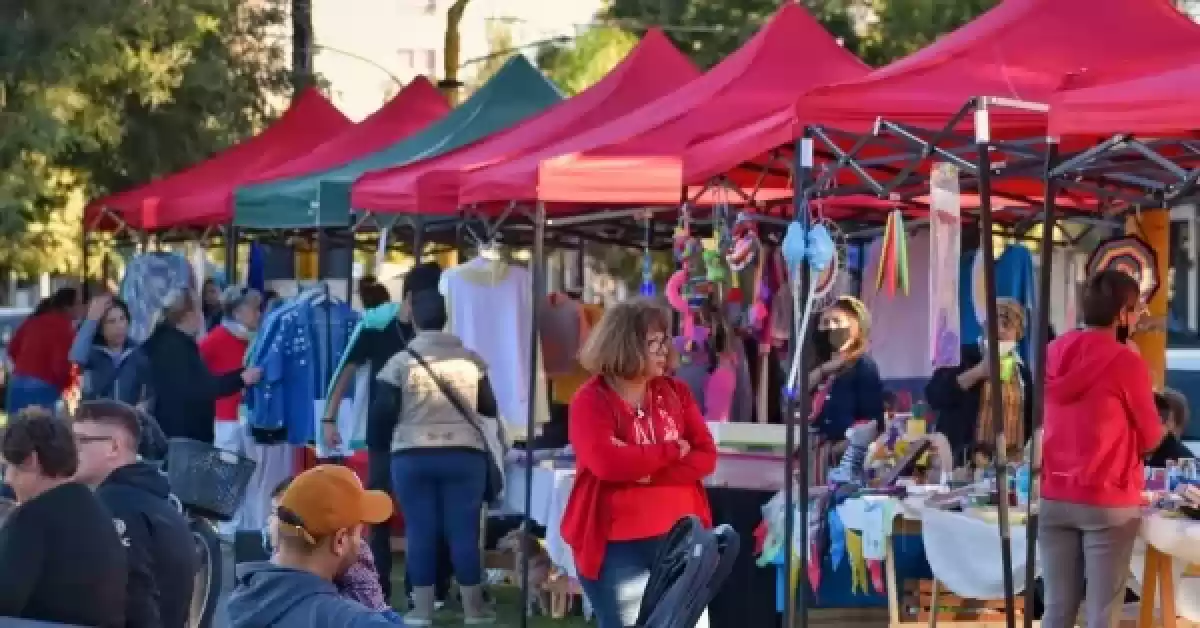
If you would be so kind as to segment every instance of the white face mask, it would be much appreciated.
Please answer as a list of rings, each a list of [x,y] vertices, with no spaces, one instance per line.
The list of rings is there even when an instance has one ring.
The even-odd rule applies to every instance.
[[[1014,341],[1001,341],[998,346],[999,348],[999,353],[1002,357],[1011,354],[1014,350],[1017,343]]]

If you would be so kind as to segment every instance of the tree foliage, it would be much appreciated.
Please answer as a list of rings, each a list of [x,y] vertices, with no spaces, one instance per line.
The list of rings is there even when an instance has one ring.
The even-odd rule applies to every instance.
[[[0,4],[0,265],[29,273],[47,270],[77,270],[79,235],[75,226],[73,255],[63,256],[64,246],[46,241],[60,231],[61,218],[99,194],[123,190],[198,162],[261,128],[274,114],[289,81],[281,45],[285,15],[275,0],[175,0],[166,3],[141,0],[10,0]],[[30,255],[29,246],[44,249],[44,255]]]
[[[847,48],[872,65],[883,65],[918,49],[976,17],[996,4],[999,0],[799,0],[825,28]],[[710,67],[735,50],[758,30],[780,6],[779,0],[614,0],[605,11],[605,17],[622,22],[643,25],[662,25],[680,48],[702,67]]]
[[[548,45],[539,50],[537,62],[539,66],[546,74],[566,94],[575,95],[599,81],[629,53],[637,43],[637,37],[627,31],[614,27],[598,26],[589,29],[571,43],[564,45]]]
[[[882,65],[912,53],[931,44],[939,37],[950,32],[971,21],[997,4],[1000,0],[870,0],[870,12],[876,18],[868,29],[859,53],[865,61],[874,65]]]
[[[513,50],[514,39],[511,25],[501,20],[489,20],[486,24],[485,32],[488,46],[488,52],[486,57],[482,59],[476,67],[475,73],[467,83],[468,94],[473,92],[489,80],[508,60],[514,54],[519,54]]]
[[[661,24],[680,49],[691,57],[700,67],[707,68],[717,63],[753,35],[780,7],[780,0],[613,0],[604,13],[604,17],[621,22],[648,26]],[[852,50],[857,50],[858,36],[853,27],[852,10],[854,0],[801,0],[825,28]]]

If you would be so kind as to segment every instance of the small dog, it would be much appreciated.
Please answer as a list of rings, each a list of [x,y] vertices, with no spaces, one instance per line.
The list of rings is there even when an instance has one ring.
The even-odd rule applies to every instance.
[[[556,580],[570,580],[555,567],[539,538],[518,528],[511,531],[501,539],[497,545],[497,549],[514,557],[513,568],[510,575],[511,583],[520,587],[520,569],[525,556],[528,556],[529,564],[528,584],[529,588],[527,614],[532,617],[536,611],[542,615],[549,616],[562,604],[555,599]]]

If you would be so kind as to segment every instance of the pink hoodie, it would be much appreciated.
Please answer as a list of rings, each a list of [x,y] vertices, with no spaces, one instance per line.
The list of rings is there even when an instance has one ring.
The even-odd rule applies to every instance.
[[[1117,341],[1113,333],[1094,330],[1076,330],[1059,337],[1048,348],[1043,448],[1042,495],[1045,499],[1103,507],[1124,507],[1141,505],[1144,484],[1143,456],[1158,445],[1163,435],[1163,428],[1154,402],[1152,384],[1147,366],[1137,353]]]

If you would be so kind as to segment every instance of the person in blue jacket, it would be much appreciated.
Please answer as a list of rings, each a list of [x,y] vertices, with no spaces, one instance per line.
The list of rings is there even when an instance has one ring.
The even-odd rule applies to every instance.
[[[870,315],[865,305],[855,297],[843,296],[822,312],[813,337],[813,345],[817,366],[808,373],[808,389],[813,395],[811,425],[825,442],[831,444],[834,456],[839,456],[845,445],[847,430],[858,422],[866,420],[876,421],[879,433],[883,433],[884,403],[884,390],[878,367],[868,353],[870,325]]]

